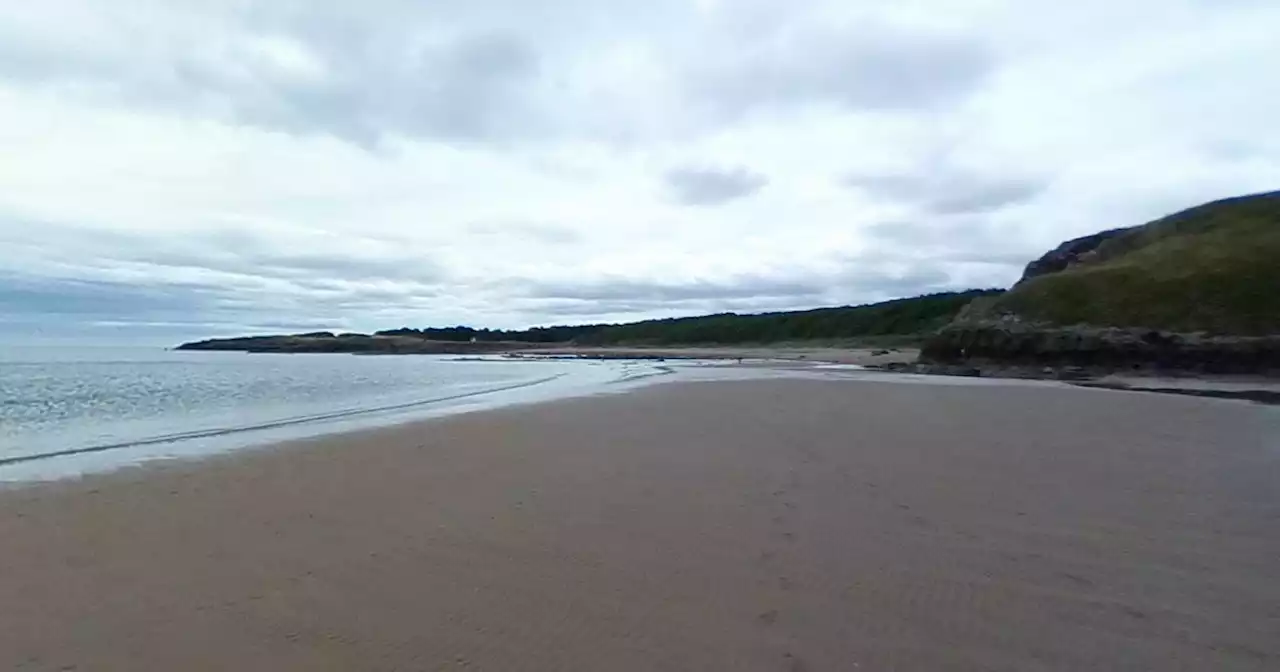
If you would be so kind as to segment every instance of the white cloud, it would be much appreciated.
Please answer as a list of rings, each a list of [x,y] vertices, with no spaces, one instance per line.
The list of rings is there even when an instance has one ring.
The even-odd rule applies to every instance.
[[[1011,283],[1024,262],[1065,238],[1140,221],[1210,199],[1280,186],[1280,141],[1270,128],[1280,115],[1280,86],[1271,74],[1279,60],[1280,4],[1194,0],[1063,3],[1015,0],[624,2],[479,0],[470,3],[338,2],[205,3],[192,0],[48,0],[0,6],[0,280],[3,323],[187,325],[210,332],[288,324],[362,329],[465,322],[495,326],[794,307],[873,300],[920,291]]]

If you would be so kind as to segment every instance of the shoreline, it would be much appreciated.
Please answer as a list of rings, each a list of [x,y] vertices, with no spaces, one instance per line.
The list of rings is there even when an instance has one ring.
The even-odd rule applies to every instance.
[[[893,384],[908,382],[939,385],[978,382],[994,385],[1057,384],[1092,390],[1151,393],[1280,406],[1280,383],[1267,378],[1214,376],[1102,375],[1085,379],[1070,379],[1002,369],[1003,375],[976,375],[938,370],[923,371],[875,363],[868,351],[842,351],[845,357],[809,358],[825,354],[824,350],[802,350],[780,358],[771,350],[684,349],[659,351],[660,355],[636,358],[633,350],[611,350],[597,358],[563,351],[545,359],[605,359],[615,363],[647,365],[653,370],[636,375],[622,369],[617,379],[558,390],[542,390],[540,384],[565,377],[564,372],[543,380],[407,403],[392,407],[345,411],[323,416],[287,419],[262,425],[197,431],[118,443],[71,448],[49,453],[0,457],[0,492],[29,483],[55,482],[159,464],[199,461],[220,455],[262,450],[299,441],[322,440],[475,413],[623,393],[658,384],[802,379]],[[113,454],[117,451],[138,453],[99,463],[78,464],[69,461]],[[513,358],[520,361],[538,361],[540,355]],[[685,365],[659,365],[669,360]],[[502,364],[507,358],[486,360]],[[892,361],[898,353],[885,353]]]
[[[958,364],[919,362],[919,348],[848,348],[791,346],[751,347],[615,347],[605,346],[573,347],[501,353],[503,357],[520,360],[547,358],[650,361],[694,360],[731,362],[737,359],[737,365],[769,368],[800,367],[820,368],[826,365],[858,367],[869,373],[974,378],[1003,381],[1039,381],[1068,383],[1083,388],[1179,395],[1280,405],[1280,377],[1273,375],[1213,374],[1200,371],[1067,366],[1043,366],[985,361]]]
[[[660,361],[723,361],[758,366],[827,364],[850,365],[887,373],[1020,380],[1064,381],[1086,387],[1242,400],[1268,404],[1280,404],[1280,372],[1270,370],[1247,373],[1223,373],[1194,368],[1160,367],[1148,361],[1131,365],[1103,365],[1074,363],[1064,360],[1038,364],[978,357],[949,361],[921,360],[922,345],[833,345],[828,342],[791,341],[771,344],[726,345],[573,345],[499,341],[473,343],[442,341],[422,341],[424,350],[394,349],[369,352],[358,350],[301,350],[291,353],[358,354],[394,356],[421,354],[458,354],[466,359],[496,357],[517,361],[546,360]],[[177,349],[228,349],[232,351],[282,353],[276,349],[256,349],[253,338],[217,342],[217,348],[181,346]],[[269,340],[285,337],[260,337]]]
[[[1273,408],[1163,395],[1127,395],[1046,384],[891,384],[837,378],[668,383],[619,394],[576,398],[465,414],[0,492],[0,535],[12,549],[0,585],[0,667],[126,669],[742,669],[1047,669],[1268,669],[1280,656],[1271,628],[1280,596],[1276,432]]]
[[[650,362],[613,362],[601,367],[549,362],[545,371],[537,371],[537,377],[502,382],[480,388],[465,385],[452,389],[424,388],[422,397],[372,405],[358,405],[303,414],[285,415],[247,422],[197,425],[103,441],[64,445],[49,444],[44,450],[8,451],[0,454],[0,488],[9,483],[55,480],[111,471],[157,461],[197,459],[226,452],[256,449],[297,439],[320,437],[365,429],[373,429],[463,413],[577,397],[651,384],[659,377],[670,374],[673,369]]]
[[[380,407],[339,411],[316,415],[287,418],[250,425],[224,428],[215,428],[137,439],[125,442],[103,444],[67,449],[46,453],[0,457],[0,469],[14,465],[45,460],[54,460],[106,452],[204,439],[215,439],[268,430],[306,426],[316,423],[353,419],[411,409],[430,409],[434,404],[438,404],[493,395],[543,385],[567,374],[558,374],[545,378],[477,391],[455,393],[441,397]],[[390,426],[414,420],[402,419],[379,426]],[[334,432],[323,432],[315,436],[323,436],[330,433],[343,433],[341,428]],[[269,445],[274,442],[268,441],[255,445]]]

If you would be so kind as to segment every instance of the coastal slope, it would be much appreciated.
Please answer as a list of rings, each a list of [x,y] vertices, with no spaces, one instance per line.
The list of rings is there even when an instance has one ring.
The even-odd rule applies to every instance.
[[[1141,328],[1167,331],[1256,336],[1280,333],[1280,191],[1221,200],[1185,210],[1138,227],[1107,232],[1069,243],[1029,265],[1023,279],[1011,290],[991,301],[991,309],[1057,325],[1085,324],[1108,327]]]
[[[1280,191],[1214,201],[1140,226],[1111,230],[1069,241],[1029,264],[1023,278],[1002,295],[977,299],[923,346],[923,358],[940,361],[987,361],[1028,364],[1163,368],[1221,373],[1262,373],[1280,370],[1280,210]]]

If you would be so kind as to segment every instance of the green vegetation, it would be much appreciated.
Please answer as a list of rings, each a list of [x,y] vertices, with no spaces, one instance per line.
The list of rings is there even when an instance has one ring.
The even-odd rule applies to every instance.
[[[977,297],[995,294],[1001,290],[972,290],[964,292],[939,293],[854,307],[823,308],[814,310],[741,315],[731,313],[696,317],[653,320],[621,325],[606,326],[577,337],[578,343],[597,345],[642,345],[775,343],[790,341],[839,340],[875,340],[887,337],[921,337],[944,326],[967,304]]]
[[[422,329],[404,328],[377,332],[373,335],[321,332],[207,340],[180,345],[183,350],[225,350],[267,352],[453,353],[499,352],[549,345],[699,345],[803,342],[808,346],[845,346],[856,344],[881,347],[917,344],[953,319],[959,311],[977,297],[992,297],[1004,290],[971,290],[963,292],[939,293],[860,306],[742,315],[730,313],[706,316],[655,320],[624,324],[540,327],[517,331],[478,329],[464,326]]]
[[[377,332],[378,336],[413,337],[437,341],[572,343],[584,345],[648,345],[768,343],[825,340],[832,341],[895,342],[923,336],[947,324],[964,306],[977,297],[994,295],[1002,290],[971,290],[963,292],[947,292],[860,306],[743,315],[730,313],[694,317],[651,320],[625,324],[541,327],[520,331],[477,329],[466,327],[415,329],[408,328]]]
[[[603,329],[606,325],[571,326],[537,327],[525,330],[479,329],[466,326],[459,326],[439,328],[403,328],[376,332],[374,336],[385,337],[402,337],[445,342],[517,342],[547,344],[566,343]]]
[[[1180,212],[1105,240],[1097,248],[1063,271],[1030,278],[992,302],[983,312],[1010,313],[1051,324],[1142,328],[1181,332],[1201,331],[1220,334],[1256,335],[1280,333],[1280,192],[1222,200]]]

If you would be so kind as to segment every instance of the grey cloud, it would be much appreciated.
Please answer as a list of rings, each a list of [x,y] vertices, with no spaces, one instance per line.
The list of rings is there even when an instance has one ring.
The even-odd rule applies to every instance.
[[[279,239],[273,241],[245,231],[144,237],[105,232],[80,232],[73,239],[62,238],[58,256],[7,231],[0,238],[10,238],[36,259],[47,253],[41,264],[22,271],[5,259],[0,264],[0,296],[0,313],[9,322],[45,323],[50,325],[104,323],[224,325],[256,325],[266,319],[289,324],[316,323],[337,327],[350,315],[377,316],[390,308],[416,310],[438,295],[442,274],[431,260],[358,239],[345,240],[350,253],[308,251],[304,244],[295,249]],[[288,243],[306,243],[295,238]]]
[[[715,312],[730,310],[780,310],[846,303],[862,303],[933,291],[957,288],[951,275],[931,260],[868,253],[860,256],[841,259],[840,265],[827,271],[809,269],[778,275],[755,275],[737,276],[714,281],[659,282],[619,278],[577,283],[547,283],[532,281],[523,284],[520,301],[536,305],[538,310],[551,315],[632,314],[668,311]]]
[[[213,285],[118,282],[94,280],[36,277],[5,273],[0,276],[0,338],[38,338],[37,342],[44,343],[65,339],[97,339],[107,341],[143,341],[166,334],[163,344],[220,333],[232,334],[264,329],[273,323],[293,327],[304,325],[333,325],[306,314],[265,316],[262,302],[224,303],[226,288]]]
[[[1018,221],[978,214],[913,220],[889,221],[861,228],[867,236],[867,249],[846,262],[855,266],[872,259],[892,268],[913,269],[899,275],[896,280],[879,285],[892,295],[901,296],[945,289],[1008,286],[1019,277],[1026,263],[1043,252],[1040,245],[1031,239]],[[944,273],[947,277],[924,277],[927,272]]]
[[[350,237],[340,240],[341,251],[307,249],[316,242],[297,232],[281,233],[272,239],[247,229],[225,229],[214,231],[180,235],[153,235],[144,237],[112,232],[86,233],[93,245],[88,248],[98,265],[109,265],[125,262],[155,268],[205,270],[253,278],[273,279],[299,282],[316,279],[351,281],[398,281],[429,284],[441,280],[442,272],[434,260],[421,254],[409,253],[389,242]]]
[[[994,210],[1005,206],[1024,202],[1034,197],[1042,190],[1044,185],[1026,181],[1010,181],[982,184],[974,184],[971,188],[953,193],[943,193],[929,202],[933,212],[943,214],[964,214]]]
[[[329,275],[339,278],[355,280],[404,280],[424,282],[432,282],[441,279],[441,273],[431,260],[422,257],[398,255],[385,258],[363,258],[332,253],[313,253],[301,254],[277,253],[267,250],[261,250],[238,257],[232,267],[241,271],[288,278],[297,277],[312,277],[316,275]]]
[[[568,319],[617,315],[632,319],[645,315],[668,317],[676,315],[696,315],[723,312],[760,312],[807,309],[817,306],[860,304],[934,291],[957,289],[950,274],[922,265],[894,270],[883,269],[874,261],[863,264],[854,264],[848,269],[828,275],[816,274],[797,279],[739,279],[730,284],[703,283],[665,284],[621,280],[578,287],[542,288],[535,297],[524,297],[516,303],[532,313]]]
[[[771,278],[760,276],[742,276],[719,282],[695,281],[676,283],[663,283],[618,278],[577,283],[567,282],[558,283],[530,282],[524,288],[520,295],[531,298],[582,301],[610,301],[681,302],[772,297],[812,297],[820,295],[825,289],[821,284],[805,280]]]
[[[281,0],[261,5],[154,3],[113,13],[85,5],[77,22],[95,29],[40,35],[0,22],[0,77],[73,95],[103,97],[132,106],[156,108],[296,133],[327,133],[370,146],[389,134],[441,138],[453,141],[498,141],[554,137],[563,133],[625,138],[648,123],[621,115],[595,122],[586,107],[605,109],[629,105],[634,92],[608,75],[580,80],[574,64],[596,57],[609,38],[651,41],[678,56],[661,64],[665,89],[651,92],[655,99],[670,95],[675,105],[653,124],[659,133],[687,126],[691,119],[709,111],[714,124],[761,106],[826,101],[866,110],[928,109],[954,101],[978,87],[996,64],[983,44],[966,38],[874,23],[835,29],[811,26],[753,34],[735,33],[732,18],[706,19],[681,2],[661,2],[635,7],[567,0],[535,3],[474,2],[462,4],[367,0],[356,9],[341,3],[304,3]],[[155,39],[126,40],[140,25],[154,26]],[[698,54],[686,54],[682,45],[686,25],[696,38]],[[204,29],[198,36],[191,33],[193,23]]]
[[[106,318],[122,315],[174,315],[207,307],[209,303],[194,292],[180,297],[161,288],[124,283],[82,280],[37,278],[7,273],[0,276],[0,313],[7,316],[22,315],[38,315],[47,317]]]
[[[906,257],[870,251],[845,260],[845,268],[829,277],[830,287],[829,295],[838,303],[865,303],[949,289],[958,289],[950,273],[934,261],[927,259]]]
[[[0,77],[87,95],[109,96],[131,104],[217,117],[270,129],[298,133],[324,132],[368,144],[391,132],[460,140],[499,139],[540,132],[546,119],[531,89],[540,72],[540,55],[533,45],[512,33],[435,24],[409,6],[393,2],[382,9],[402,14],[377,23],[322,7],[301,12],[297,7],[264,20],[253,12],[225,9],[225,15],[197,16],[207,21],[209,35],[188,44],[156,42],[138,50],[107,44],[53,45],[0,31]],[[158,10],[150,19],[163,29],[166,13]],[[110,22],[99,16],[88,21]]]
[[[630,3],[584,0],[431,2],[408,0],[224,2],[136,0],[120,3],[50,0],[0,14],[0,134],[32,149],[0,193],[0,210],[66,220],[60,225],[0,218],[0,267],[22,276],[0,284],[0,322],[46,313],[56,318],[181,324],[339,323],[345,316],[393,327],[405,315],[442,320],[549,316],[774,309],[859,302],[1016,278],[1021,266],[1059,241],[1101,227],[1136,223],[1203,199],[1261,188],[1276,180],[1276,144],[1263,132],[1274,104],[1246,96],[1277,51],[1263,28],[1276,12],[1217,11],[1203,26],[1195,7],[1271,7],[1267,0],[1195,1],[1166,18],[1154,0],[1119,14],[1152,18],[1138,26],[1063,41],[1044,21],[1045,11],[1016,2],[949,3],[924,15],[884,3],[739,1]],[[840,261],[813,250],[780,260],[794,246],[772,212],[699,211],[699,230],[650,241],[643,234],[679,226],[682,216],[656,200],[703,206],[734,202],[767,186],[750,168],[680,166],[729,155],[773,175],[767,198],[739,202],[789,212],[807,240],[860,251]],[[854,168],[906,156],[904,168],[849,176],[844,200],[810,188],[815,179],[837,179],[827,160],[806,161],[824,141]],[[1115,13],[1102,6],[1061,14],[1078,26],[1115,27]],[[246,177],[297,165],[296,181],[226,179],[228,166],[243,166]],[[327,138],[279,138],[280,133],[330,135],[379,149],[359,156]],[[1213,60],[1178,51],[1185,40],[1203,40]],[[695,261],[689,247],[709,239],[725,240]],[[1040,124],[1048,111],[1072,117],[1072,125]],[[722,267],[762,269],[759,275],[712,274]],[[201,233],[202,227],[246,224],[239,232]],[[626,265],[603,266],[622,251],[635,253]],[[66,132],[56,143],[39,143],[53,126]],[[867,227],[883,211],[902,221]],[[121,142],[155,139],[134,153]],[[628,267],[636,277],[598,277]]]
[[[171,281],[153,273],[149,280],[123,282],[6,276],[0,294],[0,311],[9,323],[24,316],[56,329],[59,325],[112,323],[150,329],[147,325],[170,325],[163,330],[195,336],[223,333],[291,330],[267,325],[305,325],[309,328],[347,328],[355,316],[366,329],[432,321],[432,306],[450,303],[457,286],[382,285],[321,277],[301,278],[268,288],[217,281]],[[847,259],[841,268],[827,273],[804,270],[778,275],[750,275],[683,282],[661,282],[627,278],[551,283],[525,278],[507,278],[493,287],[472,289],[485,292],[501,286],[506,290],[493,295],[509,308],[537,315],[536,323],[609,315],[630,316],[764,311],[872,301],[951,287],[951,277],[928,261],[869,256]]]
[[[861,25],[845,31],[819,30],[800,30],[785,32],[753,51],[741,50],[743,56],[727,62],[707,64],[691,81],[692,95],[731,115],[762,106],[811,101],[828,101],[863,110],[900,110],[927,109],[952,102],[975,90],[995,67],[994,58],[982,43],[958,36],[916,32],[880,25]]]
[[[741,167],[726,169],[703,167],[683,167],[670,170],[664,176],[666,185],[672,196],[678,202],[687,205],[716,205],[748,196],[762,189],[768,182],[766,177]]]
[[[861,229],[877,243],[909,247],[921,252],[935,248],[958,249],[1003,249],[1008,240],[997,227],[976,217],[967,217],[956,219],[935,219],[891,220],[868,225]]]
[[[189,328],[192,335],[208,332],[260,331],[271,325],[286,327],[344,328],[352,315],[371,320],[387,312],[389,305],[402,312],[422,307],[428,296],[419,292],[397,293],[352,282],[338,289],[327,289],[302,282],[264,292],[250,288],[217,283],[171,282],[160,279],[137,282],[56,278],[0,274],[0,322],[12,325],[33,325],[54,330],[92,325],[134,325],[145,329],[167,325],[173,329]]]
[[[990,221],[980,215],[958,217],[886,221],[864,227],[862,231],[868,235],[876,253],[884,259],[905,259],[938,264],[984,264],[1021,269],[1031,259],[1043,253],[1023,238],[1019,229]]]
[[[861,190],[877,198],[913,206],[933,215],[962,215],[989,212],[1032,200],[1048,187],[1047,182],[1020,175],[999,177],[987,176],[942,165],[925,165],[910,173],[848,176],[844,181],[847,186]]]
[[[633,321],[651,316],[660,317],[692,316],[723,312],[766,312],[809,308],[813,307],[812,299],[801,297],[766,297],[762,298],[736,298],[696,301],[674,302],[638,300],[616,300],[586,301],[555,299],[524,301],[515,304],[536,317],[536,324],[548,324],[559,321],[581,322],[584,318],[591,322],[610,321]]]
[[[301,42],[325,68],[325,74],[315,79],[295,79],[269,70],[256,73],[253,80],[246,81],[221,63],[191,63],[186,70],[188,92],[210,92],[219,97],[239,121],[298,132],[325,131],[367,143],[388,132],[468,140],[506,137],[534,132],[541,126],[541,114],[526,95],[528,86],[538,70],[538,56],[531,46],[512,35],[479,34],[458,36],[438,43],[416,45],[408,35],[372,35],[364,39],[387,40],[387,44],[351,42],[352,38]]]

